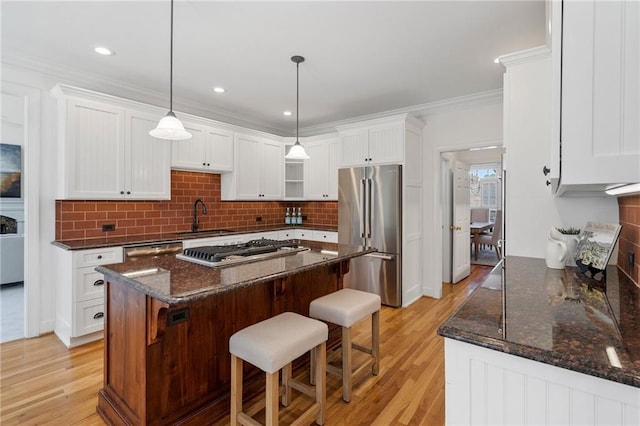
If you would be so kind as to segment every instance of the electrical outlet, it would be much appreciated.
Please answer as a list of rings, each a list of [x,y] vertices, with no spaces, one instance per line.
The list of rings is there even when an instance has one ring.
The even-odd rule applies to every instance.
[[[629,268],[629,269],[633,269],[635,264],[635,254],[633,251],[629,251],[627,256],[627,260]]]
[[[262,217],[260,216],[256,216],[256,222],[260,222],[262,221]]]
[[[115,224],[103,224],[102,227],[102,231],[105,232],[111,231],[115,231],[116,227]]]

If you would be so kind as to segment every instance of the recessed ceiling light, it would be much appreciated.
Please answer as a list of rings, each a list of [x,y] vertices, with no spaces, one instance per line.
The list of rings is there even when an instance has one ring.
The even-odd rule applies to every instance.
[[[285,111],[284,110],[283,115],[287,116],[291,116],[292,114],[292,112],[290,111]]]
[[[94,48],[94,51],[99,54],[107,56],[115,55],[115,52],[108,48],[99,46]]]
[[[214,92],[219,93],[225,93],[225,89],[222,87],[214,87],[213,90]]]

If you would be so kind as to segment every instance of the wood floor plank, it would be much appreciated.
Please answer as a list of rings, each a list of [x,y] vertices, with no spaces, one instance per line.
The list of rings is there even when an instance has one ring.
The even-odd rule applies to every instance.
[[[443,284],[443,297],[438,300],[424,297],[405,309],[383,307],[380,316],[380,370],[378,376],[367,375],[356,381],[351,403],[343,403],[340,380],[327,376],[327,410],[326,425],[444,425],[444,340],[436,334],[437,328],[476,287],[483,282],[491,268],[473,265],[471,276],[459,284]],[[96,411],[98,390],[103,386],[103,342],[99,341],[68,350],[53,333],[33,339],[26,339],[0,344],[0,422],[3,426],[24,425],[80,425],[84,426],[105,425]],[[308,399],[295,392],[291,406],[281,410],[283,422],[290,422],[309,405]],[[370,322],[364,321],[354,326],[352,340],[365,346],[369,345]],[[230,422],[228,416],[212,424],[226,425]],[[356,365],[363,355],[356,352],[353,357]],[[306,371],[296,376],[305,381]]]

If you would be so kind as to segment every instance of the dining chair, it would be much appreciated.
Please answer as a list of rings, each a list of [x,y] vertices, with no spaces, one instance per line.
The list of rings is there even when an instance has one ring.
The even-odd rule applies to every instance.
[[[497,210],[495,218],[495,225],[493,229],[493,233],[485,235],[481,234],[479,236],[479,245],[485,245],[483,244],[494,246],[498,259],[502,258],[499,245],[499,241],[502,237],[502,210]]]

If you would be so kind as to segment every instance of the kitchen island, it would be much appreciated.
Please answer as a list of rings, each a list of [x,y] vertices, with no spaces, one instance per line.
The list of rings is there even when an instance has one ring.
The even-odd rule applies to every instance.
[[[350,259],[373,251],[361,247],[303,241],[311,249],[282,257],[220,268],[211,268],[176,259],[173,255],[140,258],[134,261],[98,267],[97,271],[103,273],[107,284],[105,297],[106,303],[104,386],[99,392],[98,411],[108,424],[150,425],[155,424],[204,424],[222,416],[229,411],[230,371],[229,337],[236,331],[285,311],[308,315],[308,306],[311,300],[342,288],[342,277],[348,272]],[[245,372],[245,398],[259,391],[263,376],[257,369],[247,365]],[[339,328],[333,327],[330,334],[330,341],[338,341]]]
[[[509,256],[505,261],[504,268],[497,267],[489,277],[437,331],[445,338],[446,418],[448,424],[595,424],[640,425],[640,288],[613,265],[608,267],[606,285],[585,276],[576,268],[557,270],[546,268],[544,260]]]

